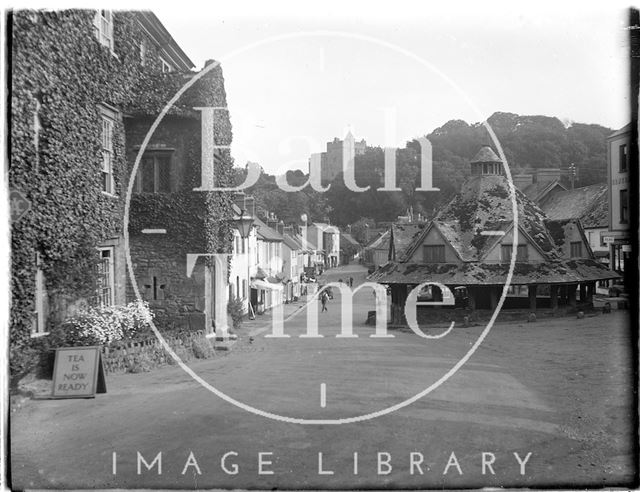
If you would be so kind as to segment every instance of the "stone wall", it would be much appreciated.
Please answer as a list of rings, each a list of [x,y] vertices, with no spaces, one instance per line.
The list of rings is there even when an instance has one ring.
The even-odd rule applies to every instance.
[[[158,235],[130,236],[130,250],[136,284],[142,299],[148,301],[151,309],[155,314],[156,325],[161,329],[174,330],[204,330],[206,302],[205,295],[205,259],[201,258],[197,261],[191,277],[187,277],[186,252],[176,240],[167,235],[157,234]],[[127,295],[129,302],[137,297],[129,282]]]

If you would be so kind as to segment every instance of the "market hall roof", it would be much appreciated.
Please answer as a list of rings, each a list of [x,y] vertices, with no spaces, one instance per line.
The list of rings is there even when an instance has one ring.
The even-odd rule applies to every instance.
[[[437,282],[447,285],[504,285],[507,281],[510,264],[506,263],[484,263],[472,262],[460,264],[446,263],[430,263],[390,262],[382,266],[369,276],[368,280],[385,284],[403,284],[416,285],[426,281]],[[621,278],[619,274],[605,267],[595,259],[576,259],[538,263],[516,263],[510,283],[514,285],[541,284],[560,284]]]
[[[542,261],[516,262],[512,284],[549,283],[567,283],[620,278],[594,259],[578,219],[550,220],[541,209],[523,193],[509,184],[506,177],[499,174],[473,176],[462,185],[461,192],[442,208],[431,223],[414,236],[404,255],[396,255],[395,261],[390,261],[370,275],[369,279],[383,283],[418,284],[428,279],[451,285],[490,284],[505,284],[510,264],[492,260],[484,260],[487,255],[516,224],[514,208],[517,212],[518,231],[529,244],[539,252]],[[439,233],[445,243],[450,245],[459,259],[459,263],[415,263],[415,253],[433,229]],[[581,238],[587,253],[588,258],[568,259],[568,235],[570,229]],[[477,159],[493,159],[495,152],[482,149]],[[393,226],[388,236],[391,242],[394,230]]]
[[[390,231],[390,238],[389,243],[391,260],[402,260],[405,256],[415,240],[427,226],[427,223],[401,223],[399,224],[392,224]]]
[[[464,183],[461,190],[437,215],[433,222],[463,261],[479,261],[492,243],[491,236],[483,235],[482,231],[504,231],[508,224],[514,222],[513,204],[509,184],[506,177],[499,175],[473,176]],[[517,218],[520,228],[528,235],[535,246],[549,259],[560,258],[559,253],[555,247],[545,223],[546,217],[540,208],[520,191],[514,188],[517,211]],[[429,228],[425,228],[421,237],[427,233]],[[413,246],[422,240],[418,238]]]

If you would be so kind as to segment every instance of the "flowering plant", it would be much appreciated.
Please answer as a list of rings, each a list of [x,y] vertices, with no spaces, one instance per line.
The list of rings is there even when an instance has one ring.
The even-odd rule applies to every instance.
[[[133,338],[137,332],[144,330],[152,320],[154,315],[149,309],[148,304],[143,301],[135,301],[125,305],[119,306],[94,307],[85,309],[72,318],[68,319],[60,328],[58,335],[59,341],[66,345],[94,345],[105,344],[125,338]]]

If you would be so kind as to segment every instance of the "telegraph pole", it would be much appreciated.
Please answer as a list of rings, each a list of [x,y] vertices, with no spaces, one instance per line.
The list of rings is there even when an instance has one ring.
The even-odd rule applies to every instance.
[[[572,164],[569,167],[569,175],[571,183],[571,188],[573,191],[574,187],[574,183],[576,176],[576,167],[574,163],[570,163]]]

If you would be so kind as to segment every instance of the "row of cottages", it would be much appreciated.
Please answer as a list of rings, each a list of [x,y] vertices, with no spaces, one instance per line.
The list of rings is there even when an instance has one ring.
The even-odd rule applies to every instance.
[[[512,254],[516,254],[515,267],[503,308],[525,308],[535,312],[539,306],[554,310],[561,306],[576,307],[578,286],[580,302],[590,303],[595,290],[596,282],[619,277],[595,259],[580,220],[552,220],[518,189],[514,190],[517,209],[517,243],[514,242],[516,222],[514,218],[509,184],[503,173],[502,162],[490,147],[483,147],[471,162],[472,177],[464,183],[461,191],[425,226],[417,225],[403,230],[391,228],[389,261],[370,276],[371,280],[391,286],[392,324],[405,324],[404,305],[410,290],[421,283],[429,281],[441,283],[454,292],[466,289],[467,307],[472,310],[496,308],[508,276]]]
[[[310,252],[303,246],[301,237],[296,235],[292,226],[286,226],[281,222],[275,221],[272,215],[265,217],[266,223],[256,215],[254,198],[238,192],[234,199],[234,219],[235,227],[229,278],[228,299],[242,299],[245,313],[260,313],[284,302],[290,302],[302,296],[301,278]]]
[[[159,326],[208,329],[217,311],[226,308],[226,268],[197,256],[230,250],[231,240],[231,201],[222,193],[193,191],[202,185],[200,112],[195,107],[227,107],[222,69],[214,63],[163,117],[140,157],[141,147],[151,126],[173,95],[196,75],[191,61],[152,12],[93,10],[36,11],[18,10],[8,13],[11,42],[11,108],[9,185],[31,202],[31,210],[12,224],[11,245],[12,291],[11,314],[11,347],[25,347],[31,337],[46,335],[50,327],[85,307],[121,304],[140,296],[149,301]],[[215,154],[217,185],[231,185],[232,163],[227,149]],[[228,146],[232,142],[228,110],[216,114],[215,145]],[[128,247],[135,281],[129,282],[126,274],[125,211],[129,190]]]

